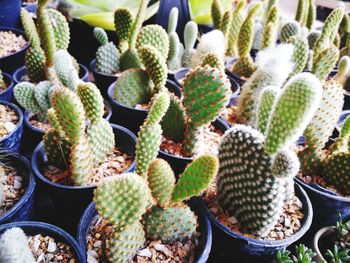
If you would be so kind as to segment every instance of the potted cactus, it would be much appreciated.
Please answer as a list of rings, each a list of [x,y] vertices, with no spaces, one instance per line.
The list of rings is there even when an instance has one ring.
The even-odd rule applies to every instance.
[[[26,220],[30,220],[32,218],[34,211],[34,197],[35,181],[30,168],[29,163],[24,157],[18,154],[1,151],[0,156],[0,175],[1,179],[0,190],[0,208],[1,212],[0,219],[1,224]]]
[[[84,252],[76,241],[67,233],[63,230],[53,225],[40,222],[22,221],[24,222],[11,223],[0,226],[0,255],[2,262],[14,263],[19,262],[27,263],[44,262],[74,262],[81,263],[86,262]]]
[[[23,114],[19,107],[12,103],[5,101],[0,101],[0,110],[1,108],[0,115],[0,149],[6,151],[15,152],[19,152],[21,147],[21,143],[23,131]]]
[[[135,136],[128,130],[122,127],[107,122],[103,117],[103,99],[97,87],[90,83],[82,83],[78,85],[76,93],[65,87],[55,88],[51,96],[51,107],[47,112],[47,117],[52,127],[45,132],[42,143],[37,146],[32,157],[32,166],[36,176],[52,196],[54,204],[59,211],[71,212],[70,216],[78,218],[83,210],[92,199],[92,192],[96,185],[103,177],[130,171],[134,169]],[[86,128],[86,118],[90,122]]]
[[[109,178],[100,183],[94,193],[95,204],[90,205],[82,217],[79,228],[79,240],[82,245],[88,248],[87,243],[96,238],[95,233],[99,233],[101,244],[111,244],[106,248],[102,245],[103,251],[100,260],[114,262],[125,262],[133,259],[136,255],[141,256],[152,247],[151,242],[157,242],[168,249],[177,248],[183,244],[187,244],[187,248],[183,250],[184,255],[177,254],[181,262],[187,261],[194,256],[195,243],[198,220],[197,215],[203,220],[199,210],[193,211],[184,201],[193,196],[200,194],[210,183],[216,174],[218,167],[218,161],[215,156],[208,154],[200,156],[193,161],[186,169],[176,184],[174,173],[166,161],[156,158],[161,139],[162,128],[159,124],[170,103],[169,95],[165,92],[160,92],[155,98],[147,118],[142,126],[138,135],[136,157],[137,163],[136,172]],[[200,229],[204,229],[201,239],[202,242],[206,240],[205,246],[199,247],[200,262],[206,262],[210,248],[210,241],[208,241],[209,229],[205,230],[206,224],[201,221]],[[155,260],[160,260],[161,251],[154,254]],[[101,228],[101,220],[106,221]],[[92,251],[88,251],[88,255],[93,256]],[[128,197],[134,192],[132,200]],[[125,254],[124,247],[129,247]]]
[[[160,157],[168,161],[176,174],[180,174],[188,163],[192,161],[194,156],[208,152],[217,154],[217,145],[222,134],[228,127],[221,119],[214,120],[221,114],[227,104],[231,95],[230,83],[224,72],[216,68],[212,68],[207,65],[204,67],[200,67],[189,72],[184,81],[184,85],[182,92],[184,96],[183,100],[180,100],[174,96],[171,96],[170,106],[161,124],[164,131],[160,154]],[[211,125],[212,121],[214,125]]]
[[[302,237],[309,228],[312,220],[312,209],[311,204],[305,192],[298,186],[294,187],[293,179],[299,169],[299,162],[297,156],[290,148],[306,127],[316,110],[321,98],[322,87],[320,81],[310,73],[300,73],[289,80],[282,89],[268,86],[261,91],[255,121],[254,128],[241,124],[237,124],[227,131],[221,141],[219,148],[219,158],[220,164],[215,188],[204,197],[206,214],[221,233],[224,239],[233,244],[240,250],[252,256],[261,256],[274,254],[277,250],[287,246]],[[298,219],[298,228],[293,229],[292,224],[285,228],[280,220],[281,216],[288,219],[284,223],[293,221],[296,215],[300,213],[304,215]],[[286,206],[298,198],[299,208],[286,215]],[[276,226],[280,227],[278,233],[272,234]]]
[[[7,74],[9,73],[2,72],[0,69],[0,100],[9,101],[7,102],[12,102],[13,98],[13,93],[14,83],[13,83],[11,75]]]

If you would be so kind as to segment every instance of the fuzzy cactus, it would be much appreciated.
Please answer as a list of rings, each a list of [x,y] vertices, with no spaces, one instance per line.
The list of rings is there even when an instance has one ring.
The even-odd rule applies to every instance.
[[[223,14],[222,6],[221,5],[221,1],[219,0],[213,0],[211,7],[211,15],[213,22],[214,28],[219,29],[221,25],[221,21]]]
[[[169,51],[169,42],[168,37],[166,32],[161,26],[157,25],[147,25],[141,29],[137,37],[136,43],[136,47],[139,53],[141,49],[147,45],[149,45],[153,47],[162,55],[164,59],[168,59],[167,58]]]
[[[292,76],[302,72],[305,68],[308,62],[309,48],[308,42],[306,38],[300,35],[295,35],[297,36],[291,36],[288,41],[287,43],[293,45],[294,47],[293,56],[292,58],[294,65],[293,71],[291,72],[290,76]]]
[[[178,35],[176,32],[177,25],[178,19],[178,9],[175,7],[173,7],[170,12],[169,14],[167,31],[169,40],[169,51],[167,55],[167,64],[169,69],[172,70],[176,70],[181,67],[181,59],[183,51],[183,47],[181,43]]]
[[[191,63],[192,58],[196,51],[194,48],[198,33],[198,26],[195,22],[191,21],[189,21],[186,25],[184,31],[184,47],[185,47],[184,51],[182,55],[181,62],[184,67],[189,67]]]
[[[309,45],[310,49],[314,49],[315,44],[320,36],[321,34],[321,33],[317,31],[313,31],[309,33],[307,38],[308,40]]]
[[[312,30],[314,24],[316,20],[316,9],[315,0],[307,0],[309,1],[308,8],[308,14],[305,23],[306,27],[310,30]]]
[[[287,42],[289,38],[293,36],[298,35],[301,33],[301,29],[300,24],[296,21],[286,22],[281,28],[280,33],[280,38],[282,42]]]
[[[204,58],[202,62],[201,66],[204,67],[207,65],[213,68],[216,68],[220,70],[224,70],[224,62],[216,53],[212,52],[208,52]]]
[[[264,134],[267,128],[270,112],[272,111],[272,107],[275,100],[281,90],[278,87],[274,86],[266,86],[261,92],[258,99],[257,112],[257,130]]]
[[[7,230],[1,235],[0,240],[0,263],[34,263],[36,262],[29,246],[27,237],[22,229],[15,227]]]
[[[133,23],[133,19],[132,15],[129,10],[130,9],[124,8],[117,8],[119,9],[115,10],[114,17],[114,23],[116,31],[116,33],[119,38],[119,49],[121,53],[123,53],[127,50],[128,46],[128,42],[130,35],[131,28]]]
[[[232,72],[240,76],[246,77],[250,77],[256,69],[253,60],[250,55],[250,51],[253,43],[254,33],[254,22],[255,16],[261,8],[262,4],[259,2],[251,6],[248,12],[247,17],[243,23],[240,30],[238,37],[238,51],[239,57],[233,66]]]
[[[330,73],[335,66],[339,58],[339,49],[333,45],[328,48],[323,50],[318,56],[316,60],[315,59],[315,53],[314,56],[314,61],[312,67],[312,73],[313,73],[321,80],[327,78]]]
[[[322,88],[318,79],[310,73],[301,73],[288,81],[275,101],[270,114],[265,135],[246,125],[235,125],[225,135],[221,142],[219,149],[219,156],[220,166],[217,181],[217,191],[219,204],[238,219],[246,231],[255,234],[260,237],[264,236],[274,227],[283,211],[283,207],[292,192],[293,178],[299,170],[299,163],[295,153],[287,148],[301,133],[311,119],[319,102]],[[288,112],[293,104],[293,112]],[[269,110],[269,105],[264,109]],[[288,115],[288,118],[283,117]]]
[[[177,7],[173,7],[170,11],[168,21],[168,25],[167,30],[168,34],[170,34],[174,32],[176,32],[177,25],[178,21],[178,17],[179,11]]]
[[[242,0],[238,1],[233,12],[232,19],[230,27],[230,31],[228,37],[227,47],[226,51],[226,55],[231,56],[236,55],[238,54],[237,45],[237,41],[239,32],[242,25],[244,21],[243,10],[246,5],[246,1],[245,0]]]

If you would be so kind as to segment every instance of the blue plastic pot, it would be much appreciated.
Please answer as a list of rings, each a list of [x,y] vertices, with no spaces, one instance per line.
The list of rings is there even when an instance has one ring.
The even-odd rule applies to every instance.
[[[308,195],[311,201],[313,206],[314,214],[313,229],[317,229],[326,226],[331,225],[335,225],[339,217],[340,212],[344,220],[350,217],[350,198],[346,198],[338,195],[337,194],[314,183],[306,183],[302,180],[296,176],[296,181],[301,185]]]
[[[199,232],[201,233],[198,246],[195,255],[195,261],[193,262],[199,263],[203,263],[207,262],[211,250],[212,242],[212,232],[211,225],[208,219],[204,213],[196,199],[192,199],[190,202],[190,207],[195,213],[198,217]],[[78,226],[77,239],[81,247],[86,249],[87,245],[86,238],[88,234],[89,229],[91,226],[93,219],[98,215],[95,207],[95,203],[91,203],[86,209],[82,216]]]
[[[32,113],[28,111],[24,111],[24,131],[23,140],[22,145],[23,143],[23,148],[28,152],[32,152],[42,139],[45,133],[45,131],[38,128],[34,126],[30,123],[30,119],[32,115]],[[112,109],[110,103],[106,100],[104,100],[105,107],[107,111],[106,115],[103,117],[108,121],[109,121],[112,115]]]
[[[3,27],[9,27],[18,28],[20,25],[20,11],[22,3],[22,1],[20,0],[0,0],[0,26]]]
[[[218,243],[225,244],[225,252],[226,256],[240,258],[242,263],[244,259],[247,262],[260,262],[269,258],[271,263],[271,257],[279,250],[287,247],[301,238],[308,230],[310,228],[313,216],[313,212],[311,203],[306,193],[299,185],[295,184],[295,188],[296,194],[302,203],[303,205],[302,210],[305,216],[301,222],[302,226],[300,230],[292,236],[286,239],[273,241],[267,240],[261,240],[248,237],[233,231],[220,223],[212,213],[211,213],[203,199],[201,199],[201,205],[212,224],[213,228],[213,236],[214,244]]]
[[[86,255],[84,250],[80,247],[78,243],[73,237],[63,230],[53,225],[41,222],[33,221],[25,221],[21,222],[10,223],[0,226],[0,234],[4,233],[7,230],[14,227],[18,227],[22,229],[26,235],[34,236],[39,234],[47,236],[54,238],[56,242],[61,242],[70,246],[75,255],[75,262],[80,263],[86,263]]]
[[[30,164],[26,158],[18,154],[11,153],[7,154],[6,152],[2,158],[2,162],[8,166],[15,168],[19,172],[23,179],[22,183],[26,188],[25,192],[18,202],[10,209],[1,216],[0,217],[0,224],[10,223],[13,222],[31,220],[33,216],[34,212],[34,200],[35,180],[31,170]]]
[[[148,112],[147,110],[131,108],[124,105],[120,103],[114,99],[114,92],[115,82],[109,86],[108,91],[108,96],[111,103],[113,113],[111,121],[112,122],[127,128],[131,130],[133,133],[137,134],[141,125],[142,125],[147,116]],[[167,79],[166,86],[170,92],[174,93],[177,97],[181,98],[181,91],[179,87],[173,82]]]
[[[349,115],[350,114],[350,110],[344,110],[341,114],[335,128],[336,128],[337,132],[340,133],[342,127],[344,122]]]
[[[12,102],[13,98],[13,94],[14,82],[12,80],[11,75],[7,74],[9,73],[2,72],[3,77],[5,82],[7,86],[7,89],[0,93],[0,100],[10,102]]]
[[[4,57],[0,57],[0,69],[11,74],[18,68],[24,65],[25,53],[30,44],[28,41],[27,45],[17,52]],[[0,27],[0,31],[10,31],[17,35],[17,36],[22,35],[27,41],[27,39],[24,32],[23,31],[16,28],[6,27]],[[1,0],[0,1],[0,7],[1,5]],[[11,1],[13,0],[8,0]],[[1,10],[0,13],[1,15]]]
[[[0,100],[0,104],[4,105],[8,105],[10,107],[15,110],[18,116],[18,121],[17,126],[14,131],[8,135],[0,139],[0,150],[3,151],[7,151],[11,152],[18,153],[21,147],[22,136],[23,132],[23,114],[19,107],[12,103]]]
[[[17,84],[21,82],[23,82],[27,75],[26,68],[25,66],[18,68],[13,74],[13,81]],[[79,78],[85,82],[89,81],[88,80],[88,76],[89,72],[88,70],[84,65],[79,63]]]
[[[68,186],[55,183],[44,176],[41,171],[43,166],[47,160],[45,153],[43,142],[41,142],[36,148],[32,156],[31,162],[34,173],[41,187],[50,194],[56,211],[60,217],[58,218],[54,218],[55,222],[59,220],[58,224],[59,224],[70,229],[77,223],[82,213],[88,204],[92,201],[93,193],[95,186]],[[121,148],[121,150],[134,158],[135,156],[136,136],[131,132],[125,128],[111,123],[115,137],[116,144]],[[125,173],[135,171],[135,160],[125,172]]]
[[[108,89],[111,84],[115,82],[118,78],[118,77],[114,75],[110,75],[102,73],[97,71],[96,66],[96,59],[93,59],[90,63],[90,70],[92,71],[95,81],[96,85],[100,90],[103,97],[107,99],[108,97]]]
[[[193,160],[193,158],[187,157],[179,157],[172,154],[170,154],[160,150],[158,156],[159,157],[167,161],[173,170],[176,176],[182,173],[188,164],[190,164]],[[224,132],[229,129],[229,125],[225,121],[220,118],[218,118],[213,122],[213,126],[217,129],[223,132]]]
[[[212,25],[199,24],[198,26],[198,30],[201,35],[205,34],[215,29],[214,28]]]

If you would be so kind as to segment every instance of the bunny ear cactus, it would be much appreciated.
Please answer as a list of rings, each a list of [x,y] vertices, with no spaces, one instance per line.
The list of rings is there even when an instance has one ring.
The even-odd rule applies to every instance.
[[[307,20],[309,9],[309,0],[299,0],[298,2],[297,11],[295,16],[295,20],[303,26],[304,26]]]
[[[298,35],[290,37],[287,43],[293,45],[294,47],[293,56],[292,58],[294,65],[293,71],[290,73],[290,77],[302,72],[305,68],[308,62],[309,48],[308,42],[306,38],[300,35]]]
[[[214,28],[219,29],[221,25],[221,21],[223,14],[223,12],[220,0],[213,0],[211,7],[211,15],[213,22]]]
[[[254,22],[255,16],[260,10],[262,5],[261,2],[256,3],[249,9],[247,17],[243,23],[240,30],[238,37],[238,51],[239,57],[232,69],[232,72],[240,76],[246,77],[250,77],[252,75],[256,68],[252,59],[250,55],[250,51],[253,43],[254,35]]]
[[[319,102],[322,87],[318,79],[310,73],[301,73],[288,81],[275,102],[270,115],[265,136],[257,130],[245,125],[236,125],[227,132],[223,138],[219,147],[219,157],[220,165],[217,180],[217,187],[218,201],[221,206],[237,218],[246,230],[261,237],[265,236],[276,224],[282,212],[285,201],[289,200],[294,177],[299,170],[299,162],[293,151],[286,149],[301,133],[311,118]],[[294,104],[293,112],[289,111]]]
[[[1,235],[0,240],[0,263],[34,263],[36,262],[29,246],[27,237],[23,231],[23,230],[17,227],[14,227],[7,230]]]
[[[246,5],[246,1],[245,0],[242,0],[238,1],[233,12],[228,39],[226,54],[226,55],[231,56],[237,55],[238,54],[237,47],[237,41],[239,32],[242,25],[244,21],[243,10]]]
[[[77,69],[76,70],[74,58],[65,50],[59,50],[55,52],[54,57],[54,70],[60,83],[74,91],[76,90],[76,84],[80,81]],[[70,82],[74,79],[74,83]]]
[[[279,24],[279,10],[277,5],[273,5],[270,9],[266,20],[264,29],[263,36],[260,47],[261,50],[267,48],[272,47],[275,45],[277,38],[277,32]]]
[[[283,25],[280,31],[280,40],[283,42],[287,42],[291,36],[299,35],[301,33],[301,29],[300,24],[296,21],[290,21],[292,22],[288,22]]]
[[[339,49],[333,45],[333,46],[330,47],[322,51],[318,56],[316,60],[314,60],[312,67],[312,73],[314,73],[318,78],[322,80],[326,78],[330,73],[335,66],[339,58]],[[314,56],[315,58],[315,54],[314,52]]]
[[[336,75],[333,78],[335,81],[342,85],[345,83],[350,71],[350,57],[348,56],[344,56],[339,60],[338,67],[338,71]]]
[[[121,53],[124,53],[128,48],[128,42],[130,35],[133,19],[132,15],[129,10],[130,9],[124,8],[119,8],[115,10],[114,17],[114,22],[117,36],[119,37],[119,49]]]
[[[198,26],[195,22],[191,21],[189,21],[186,25],[184,31],[184,47],[185,47],[181,60],[182,65],[185,67],[189,67],[191,63],[192,58],[196,51],[194,48],[198,33]]]
[[[169,51],[167,59],[167,64],[169,69],[171,70],[175,70],[181,67],[181,63],[180,58],[181,53],[180,40],[176,32],[173,32],[169,34]]]
[[[168,34],[170,34],[176,32],[176,30],[178,22],[178,17],[179,11],[177,7],[173,7],[170,11],[168,21],[168,25],[167,30]]]
[[[233,16],[233,14],[231,10],[227,10],[223,15],[221,20],[220,29],[224,34],[225,38],[228,39],[230,31],[230,27],[232,22]]]
[[[169,52],[169,41],[168,36],[166,32],[161,26],[157,25],[147,25],[141,29],[137,37],[136,44],[136,48],[140,53],[140,50],[144,47],[148,45],[153,47],[154,48],[166,59]]]
[[[312,30],[314,24],[316,20],[316,9],[315,0],[307,0],[309,1],[308,10],[308,16],[307,16],[305,24],[308,29],[311,30]]]
[[[314,49],[315,44],[318,40],[321,35],[321,33],[317,31],[312,31],[314,32],[310,32],[307,38],[308,39],[309,47],[310,49]]]
[[[216,68],[223,71],[225,69],[224,62],[216,53],[212,52],[208,52],[204,58],[201,65],[203,67],[205,67],[207,64],[209,67]]]

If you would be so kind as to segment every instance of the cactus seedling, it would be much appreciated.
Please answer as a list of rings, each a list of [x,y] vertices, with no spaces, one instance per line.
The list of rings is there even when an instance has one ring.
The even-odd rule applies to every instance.
[[[291,78],[280,91],[273,88],[265,89],[260,104],[258,118],[269,115],[268,121],[260,122],[259,131],[244,125],[236,125],[224,135],[219,148],[219,156],[220,166],[217,181],[217,191],[219,204],[238,219],[242,224],[245,230],[261,237],[266,235],[277,222],[283,210],[284,203],[289,199],[292,192],[293,178],[299,170],[299,162],[294,152],[287,147],[301,134],[314,114],[320,100],[322,88],[320,81],[310,73],[301,73]],[[271,100],[276,98],[271,108]],[[275,92],[281,93],[276,97]]]

